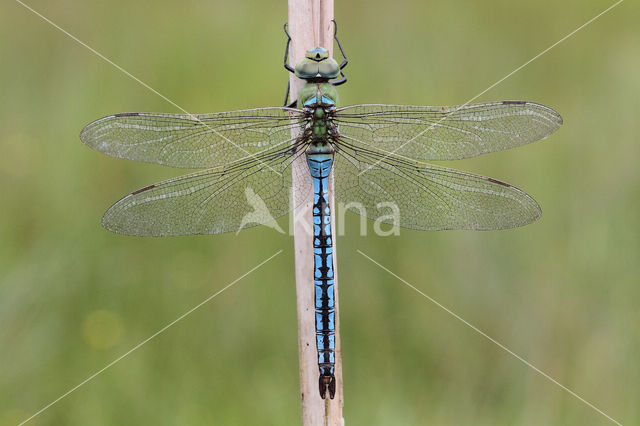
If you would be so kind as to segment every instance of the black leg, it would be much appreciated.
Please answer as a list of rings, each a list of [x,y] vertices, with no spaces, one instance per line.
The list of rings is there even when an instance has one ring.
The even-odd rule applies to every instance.
[[[290,89],[290,82],[288,82],[283,105],[284,106],[286,107],[287,105]]]
[[[333,81],[331,81],[331,84],[335,86],[338,86],[342,84],[346,83],[347,79],[343,72],[341,70],[340,73],[342,77],[341,79]]]
[[[348,64],[348,60],[343,49],[337,36],[337,24],[335,20],[331,20],[334,24],[334,38],[337,43],[342,55],[344,60],[343,61],[340,65],[339,68],[342,70]],[[343,76],[344,78],[344,74],[342,74]]]
[[[284,26],[284,31],[287,36],[288,39],[286,45],[284,59],[284,65],[285,69],[292,73],[295,73],[295,69],[288,64],[289,47],[290,47],[291,38],[287,30],[287,23],[285,23]]]
[[[290,48],[291,38],[287,30],[287,22],[284,25],[284,31],[287,36],[287,41],[285,50],[284,61],[284,66],[286,70],[292,73],[295,73],[295,69],[288,64],[289,46]],[[295,101],[288,105],[288,101],[290,90],[290,81],[288,81],[285,96],[284,102],[283,106],[287,107],[295,107],[296,103]]]
[[[293,101],[289,104],[287,104],[290,91],[290,82],[288,82],[283,106],[286,107],[291,108],[295,108],[297,104],[297,101],[295,100]]]
[[[331,81],[331,85],[338,86],[346,83],[347,79],[345,75],[341,70],[348,64],[348,60],[343,49],[337,36],[337,24],[335,20],[331,20],[334,24],[334,38],[337,43],[341,53],[343,57],[343,62],[339,66],[340,71],[341,79],[333,81]]]

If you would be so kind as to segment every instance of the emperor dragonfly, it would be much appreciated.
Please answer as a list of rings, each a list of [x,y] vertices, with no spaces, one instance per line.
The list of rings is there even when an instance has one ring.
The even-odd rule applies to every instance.
[[[336,86],[346,81],[342,72],[347,63],[343,50],[334,34],[345,60],[339,65],[322,46],[314,48],[293,68],[288,65],[289,36],[285,56],[285,68],[307,82],[298,95],[297,106],[269,107],[199,115],[151,113],[121,113],[95,120],[82,130],[80,138],[88,146],[112,156],[176,167],[207,169],[145,187],[129,194],[109,208],[103,218],[103,225],[112,232],[142,236],[159,236],[226,233],[269,222],[291,212],[290,191],[294,176],[307,183],[296,196],[303,200],[313,192],[313,233],[316,333],[319,373],[319,391],[322,398],[335,396],[335,327],[333,242],[328,191],[329,176],[335,174],[335,198],[352,211],[373,219],[380,203],[392,202],[400,217],[387,216],[376,218],[382,222],[418,230],[470,229],[475,230],[507,229],[524,225],[539,219],[541,211],[535,200],[514,186],[495,179],[428,164],[428,160],[455,160],[524,145],[547,137],[563,123],[560,114],[545,105],[522,101],[505,101],[449,107],[366,104],[337,108]],[[294,161],[303,156],[308,166],[306,170],[293,167]],[[256,198],[264,208],[256,209]]]

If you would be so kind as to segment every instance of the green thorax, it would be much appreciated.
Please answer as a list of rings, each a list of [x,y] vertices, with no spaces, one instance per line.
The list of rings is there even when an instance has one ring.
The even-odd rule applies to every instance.
[[[298,107],[304,110],[305,123],[305,131],[311,143],[306,154],[325,154],[333,151],[329,143],[329,139],[336,131],[333,121],[337,100],[337,92],[330,80],[340,74],[338,63],[330,57],[327,50],[319,46],[306,52],[306,56],[296,65],[295,75],[307,81],[298,94]]]
[[[325,142],[334,127],[333,118],[337,97],[337,92],[334,86],[329,83],[307,83],[300,91],[298,101],[305,113],[310,138],[313,144]]]
[[[299,108],[310,107],[314,105],[336,106],[338,97],[336,88],[332,84],[324,82],[326,83],[306,83],[300,90],[298,96],[298,104]]]

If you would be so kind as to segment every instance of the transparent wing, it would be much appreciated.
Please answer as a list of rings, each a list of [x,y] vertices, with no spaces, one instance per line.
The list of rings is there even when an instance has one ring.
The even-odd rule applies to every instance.
[[[543,105],[521,101],[503,101],[499,102],[450,107],[430,106],[371,105],[356,105],[338,109],[336,119],[341,134],[357,139],[373,148],[420,160],[448,160],[461,159],[523,145],[545,138],[562,125],[562,119],[556,111]]]
[[[348,138],[340,138],[335,160],[335,177],[336,199],[352,212],[363,215],[370,219],[411,229],[422,230],[466,229],[473,230],[488,230],[514,228],[534,221],[540,217],[541,211],[536,201],[522,191],[506,183],[490,178],[404,159],[399,157],[361,148]]]
[[[291,139],[291,129],[300,125],[290,118],[300,112],[296,109],[273,107],[197,115],[153,113],[123,113],[104,117],[89,124],[81,132],[80,139],[90,147],[111,156],[133,160],[187,168],[205,168],[221,166],[262,152],[278,144]]]
[[[235,231],[261,224],[268,224],[291,210],[290,190],[292,179],[292,162],[298,155],[304,155],[304,148],[275,149],[261,154],[255,158],[239,161],[228,166],[194,173],[152,185],[133,192],[114,204],[103,216],[103,226],[116,233],[143,236],[160,236],[202,234],[216,234]],[[298,196],[303,197],[307,195],[303,187]],[[302,169],[295,169],[297,173],[305,173]],[[311,192],[311,185],[307,185],[306,189]]]

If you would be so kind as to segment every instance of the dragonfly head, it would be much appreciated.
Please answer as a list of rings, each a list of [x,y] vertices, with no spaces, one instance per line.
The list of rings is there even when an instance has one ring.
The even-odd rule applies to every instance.
[[[325,80],[327,81],[338,76],[340,71],[339,66],[335,60],[330,57],[327,49],[321,47],[317,47],[307,51],[305,57],[296,64],[295,71],[296,76],[305,80]]]

